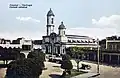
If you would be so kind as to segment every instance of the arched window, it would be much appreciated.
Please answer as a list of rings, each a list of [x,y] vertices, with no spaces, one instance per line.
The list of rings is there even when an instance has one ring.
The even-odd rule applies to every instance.
[[[47,25],[49,23],[49,19],[47,17]]]
[[[65,32],[64,30],[64,34],[65,36]]]
[[[54,22],[53,17],[51,22],[53,25]]]

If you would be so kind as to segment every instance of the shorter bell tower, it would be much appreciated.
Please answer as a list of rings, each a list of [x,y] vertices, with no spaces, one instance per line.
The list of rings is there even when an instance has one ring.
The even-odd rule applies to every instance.
[[[65,35],[65,31],[66,29],[64,24],[63,23],[62,21],[60,26],[59,24],[59,29],[58,27],[59,32],[58,32],[60,36],[64,37]]]

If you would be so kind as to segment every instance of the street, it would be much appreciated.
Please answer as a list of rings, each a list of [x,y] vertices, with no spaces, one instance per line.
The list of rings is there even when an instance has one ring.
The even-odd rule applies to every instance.
[[[120,78],[120,67],[115,67],[103,65],[100,65],[100,77],[98,78]],[[92,63],[88,62],[90,63],[86,62],[80,62],[82,63],[91,65],[91,67],[92,67],[90,72],[94,73],[97,72],[97,64]]]

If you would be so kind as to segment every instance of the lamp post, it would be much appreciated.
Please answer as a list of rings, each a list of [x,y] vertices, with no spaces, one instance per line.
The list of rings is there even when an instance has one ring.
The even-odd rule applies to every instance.
[[[33,48],[34,43],[33,45],[33,40],[31,40],[31,51],[35,50]]]
[[[99,43],[99,39],[97,39],[97,46],[98,50],[97,53],[97,57],[98,61],[96,62],[98,63],[97,66],[97,73],[99,73],[99,60],[100,48]]]

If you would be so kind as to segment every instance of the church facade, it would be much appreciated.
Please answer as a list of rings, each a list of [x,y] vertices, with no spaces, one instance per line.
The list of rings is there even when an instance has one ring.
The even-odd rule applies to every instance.
[[[42,36],[43,40],[42,38],[42,48],[46,53],[57,54],[55,53],[60,54],[65,54],[66,52],[66,48],[69,47],[73,46],[84,47],[90,47],[91,49],[93,48],[97,48],[97,44],[96,40],[90,37],[86,36],[74,35],[70,35],[66,34],[66,28],[63,22],[62,21],[58,28],[58,33],[55,33],[54,30],[55,25],[54,24],[54,20],[55,16],[52,10],[50,9],[47,14],[47,20],[46,31],[47,31],[45,36]]]

